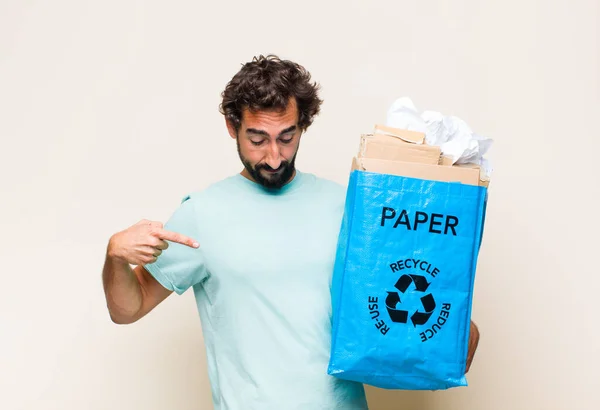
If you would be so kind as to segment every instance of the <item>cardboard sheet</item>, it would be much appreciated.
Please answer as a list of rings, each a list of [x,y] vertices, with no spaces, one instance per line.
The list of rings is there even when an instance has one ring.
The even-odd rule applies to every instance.
[[[471,185],[480,186],[482,181],[480,181],[480,170],[476,168],[455,166],[445,166],[416,163],[369,158],[363,158],[353,157],[352,170],[356,169],[365,171],[418,178],[428,180],[432,180],[448,182],[458,182]]]

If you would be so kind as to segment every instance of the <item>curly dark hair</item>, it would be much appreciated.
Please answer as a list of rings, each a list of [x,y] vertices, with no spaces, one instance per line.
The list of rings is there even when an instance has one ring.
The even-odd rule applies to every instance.
[[[301,130],[305,131],[312,123],[315,116],[319,113],[322,102],[318,95],[320,87],[316,82],[311,83],[311,75],[305,68],[298,64],[288,60],[282,60],[275,55],[270,54],[266,56],[261,55],[244,64],[240,70],[231,80],[222,93],[222,102],[218,109],[234,126],[238,131],[241,123],[243,109],[247,108],[252,111],[271,110],[281,111],[285,110],[291,98],[295,98],[298,109],[298,125]]]

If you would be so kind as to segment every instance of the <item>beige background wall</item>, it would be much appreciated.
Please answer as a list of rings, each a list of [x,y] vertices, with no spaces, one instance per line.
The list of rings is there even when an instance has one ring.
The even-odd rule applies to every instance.
[[[490,157],[495,166],[485,234],[476,282],[473,318],[479,323],[483,337],[466,388],[440,392],[396,392],[368,389],[372,409],[600,409],[600,329],[598,325],[600,273],[598,141],[600,137],[600,6],[598,0],[556,1],[303,1],[299,2],[101,1],[0,1],[0,278],[0,408],[10,410],[49,409],[211,409],[200,326],[191,293],[172,297],[140,323],[123,327],[112,325],[105,309],[100,276],[108,236],[144,218],[165,220],[183,195],[240,170],[235,147],[217,110],[221,89],[242,63],[258,53],[276,53],[304,64],[323,87],[323,112],[303,140],[298,162],[300,168],[345,183],[359,134],[384,120],[388,106],[399,96],[410,95],[419,107],[463,117],[479,133],[496,139]]]

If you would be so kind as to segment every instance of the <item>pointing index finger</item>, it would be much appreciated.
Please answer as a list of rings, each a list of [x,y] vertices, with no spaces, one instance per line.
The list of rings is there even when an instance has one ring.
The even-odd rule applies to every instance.
[[[197,248],[199,247],[199,244],[193,239],[181,234],[162,229],[158,231],[157,236],[161,239],[182,244],[190,247]]]

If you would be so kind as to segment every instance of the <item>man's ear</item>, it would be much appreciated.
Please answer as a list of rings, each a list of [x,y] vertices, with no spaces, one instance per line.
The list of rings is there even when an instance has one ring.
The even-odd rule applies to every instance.
[[[237,138],[237,131],[234,125],[230,121],[226,119],[226,125],[229,133],[232,138],[235,139]]]

